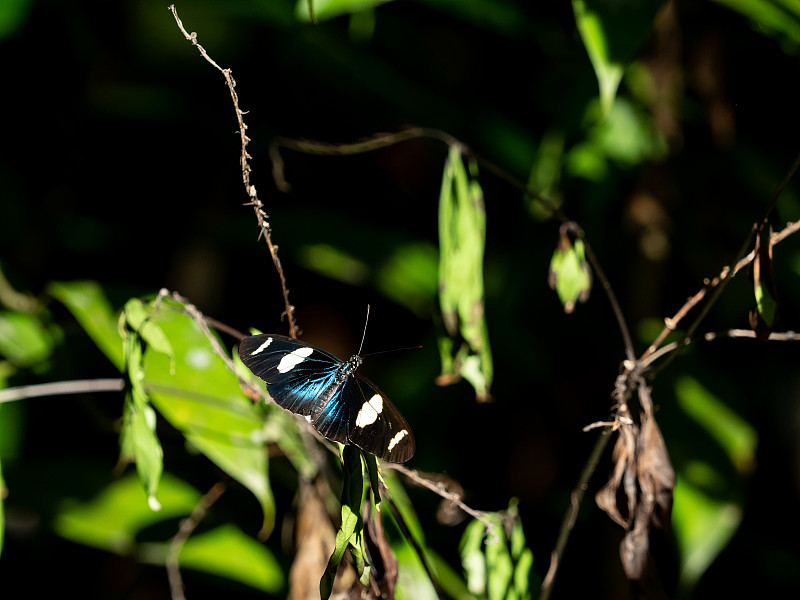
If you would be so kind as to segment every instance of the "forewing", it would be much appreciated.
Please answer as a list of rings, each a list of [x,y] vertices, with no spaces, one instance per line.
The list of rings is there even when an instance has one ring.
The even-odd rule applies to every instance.
[[[415,441],[408,423],[400,412],[375,384],[365,378],[355,375],[348,378],[340,390],[341,402],[349,412],[347,437],[350,442],[365,451],[369,452],[386,461],[400,463],[409,460],[415,452]]]
[[[331,354],[319,348],[288,337],[271,334],[261,334],[248,337],[240,343],[239,352],[242,362],[256,375],[266,382],[268,393],[278,405],[294,413],[306,416],[312,415],[319,400],[331,394],[331,386],[336,385],[336,373],[341,361]]]

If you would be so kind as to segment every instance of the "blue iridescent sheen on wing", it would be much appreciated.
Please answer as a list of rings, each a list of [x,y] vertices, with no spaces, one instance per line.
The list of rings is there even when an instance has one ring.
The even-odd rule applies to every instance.
[[[326,438],[345,444],[353,444],[387,461],[404,462],[414,456],[415,442],[407,422],[400,412],[372,382],[356,374],[356,369],[361,365],[361,357],[357,355],[345,362],[326,351],[285,336],[262,334],[249,337],[242,341],[239,351],[243,363],[255,374],[266,381],[269,394],[278,405],[294,413],[309,417],[313,426]]]

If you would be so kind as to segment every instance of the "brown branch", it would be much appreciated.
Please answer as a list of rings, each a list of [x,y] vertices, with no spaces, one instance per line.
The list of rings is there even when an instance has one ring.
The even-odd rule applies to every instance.
[[[672,319],[665,319],[665,327],[656,339],[639,359],[644,360],[657,349],[671,331],[677,327],[678,322],[712,290],[711,295],[696,318],[689,326],[685,335],[679,342],[675,350],[659,365],[658,372],[670,364],[678,354],[680,349],[690,341],[705,317],[721,295],[730,280],[742,269],[753,261],[755,255],[754,251],[746,252],[751,245],[755,236],[767,221],[776,204],[777,200],[800,166],[800,154],[798,154],[783,179],[774,190],[761,218],[754,226],[731,264],[723,268],[719,275],[711,281],[706,280],[703,288],[685,303]],[[775,244],[796,232],[800,227],[800,222],[788,224],[781,232],[773,233],[770,241]],[[657,372],[651,372],[651,376]]]
[[[479,520],[487,527],[487,532],[494,533],[494,524],[485,516],[486,512],[474,509],[465,504],[459,494],[449,491],[442,481],[436,481],[429,479],[422,475],[417,471],[396,463],[389,463],[383,462],[382,468],[393,470],[403,475],[408,479],[413,482],[432,491],[444,499],[449,501],[456,505],[463,511],[474,518]]]
[[[271,228],[268,221],[268,217],[258,196],[255,187],[250,180],[251,168],[249,164],[250,155],[247,150],[247,146],[250,140],[246,133],[247,127],[243,118],[244,112],[239,108],[238,96],[235,90],[236,83],[230,69],[224,69],[217,64],[197,41],[196,32],[188,33],[177,14],[174,5],[170,5],[169,9],[172,13],[179,28],[187,40],[195,46],[204,58],[224,76],[230,92],[238,123],[241,142],[240,164],[243,182],[249,201],[246,205],[252,206],[261,231],[259,237],[263,236],[268,246],[271,257],[279,277],[284,301],[285,312],[289,327],[289,333],[291,337],[296,338],[298,333],[294,312],[294,308],[289,301],[288,289],[285,275],[278,254],[278,246],[273,243],[271,236]]]
[[[564,554],[569,537],[574,527],[583,497],[588,488],[588,484],[608,443],[611,438],[610,431],[604,431],[597,439],[588,459],[582,471],[577,484],[570,495],[570,506],[564,516],[556,543],[552,552],[549,567],[541,586],[539,600],[548,600],[552,591],[556,575]]]

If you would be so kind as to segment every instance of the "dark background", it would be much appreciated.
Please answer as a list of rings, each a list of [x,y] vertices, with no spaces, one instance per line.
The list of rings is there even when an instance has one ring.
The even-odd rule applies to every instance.
[[[494,403],[478,405],[468,384],[436,388],[435,300],[415,313],[383,296],[373,278],[356,287],[310,270],[302,257],[309,244],[339,246],[376,270],[399,244],[418,241],[436,248],[438,188],[447,147],[435,140],[416,140],[359,156],[323,157],[283,151],[291,194],[274,189],[267,145],[277,135],[343,143],[410,125],[436,127],[453,135],[524,182],[544,134],[559,130],[569,149],[587,136],[586,107],[598,95],[595,76],[577,32],[570,3],[393,2],[377,8],[374,33],[359,40],[346,16],[314,26],[297,21],[291,1],[260,2],[187,2],[176,6],[185,24],[221,66],[232,68],[251,139],[252,179],[267,207],[304,338],[346,357],[358,347],[367,302],[372,305],[365,352],[423,344],[423,350],[370,358],[364,369],[392,395],[414,428],[419,450],[410,467],[446,474],[461,483],[470,506],[499,511],[517,496],[538,573],[544,575],[568,497],[597,434],[580,433],[583,425],[606,418],[623,347],[605,295],[596,287],[588,304],[567,317],[545,281],[558,225],[533,219],[520,193],[490,173],[480,175],[487,208],[486,308],[495,364]],[[279,283],[242,188],[236,120],[224,80],[182,36],[165,4],[153,2],[60,2],[37,0],[0,44],[4,78],[0,156],[0,266],[15,288],[41,295],[49,281],[97,279],[116,303],[166,287],[188,297],[200,310],[236,328],[285,332]],[[675,2],[670,22],[640,48],[640,60],[656,73],[675,78],[665,127],[670,150],[663,159],[629,164],[612,161],[598,182],[563,174],[560,190],[566,212],[581,223],[621,302],[640,353],[653,338],[651,322],[672,314],[736,253],[799,149],[797,105],[798,45],[765,32],[721,4]],[[757,469],[738,483],[744,519],[738,532],[700,582],[692,597],[779,593],[800,584],[798,533],[798,351],[792,343],[770,345],[738,340],[696,345],[659,377],[653,390],[666,440],[677,466],[701,444],[674,405],[672,383],[680,375],[693,374],[758,429]],[[48,534],[47,519],[59,498],[90,493],[87,481],[113,468],[118,445],[111,423],[121,408],[112,396],[26,401],[19,450],[3,464],[9,490],[8,531],[0,568],[4,588],[20,581],[31,592],[75,589],[90,597],[167,597],[164,571],[76,546]],[[607,457],[594,478],[568,548],[553,597],[567,598],[579,593],[611,598],[628,594],[616,551],[622,533],[590,501],[608,471]],[[55,302],[49,307],[65,329],[65,343],[44,373],[19,373],[9,384],[115,376],[115,370]],[[797,329],[800,262],[795,238],[775,248],[784,329]],[[704,325],[703,332],[746,326],[752,293],[744,276],[736,279]],[[436,496],[412,490],[430,544],[458,567],[457,542],[463,529],[435,523]],[[670,251],[655,262],[642,253],[643,228],[634,209],[643,191],[656,198]],[[791,183],[772,223],[800,218],[796,185]],[[189,580],[189,598],[203,595]],[[82,479],[64,474],[78,464]]]

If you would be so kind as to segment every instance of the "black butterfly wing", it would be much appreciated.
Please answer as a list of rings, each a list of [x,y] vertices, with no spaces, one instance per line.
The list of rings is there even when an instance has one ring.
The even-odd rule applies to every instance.
[[[319,348],[288,337],[269,334],[261,334],[248,337],[240,343],[239,352],[242,362],[256,375],[266,382],[269,394],[278,405],[294,413],[310,417],[320,402],[324,402],[336,390],[330,389],[336,386],[336,374],[343,363],[333,355]],[[346,431],[341,436],[343,442],[346,438]]]
[[[344,404],[349,412],[347,437],[351,443],[366,451],[371,453],[386,461],[400,463],[409,460],[415,452],[415,441],[409,425],[401,413],[374,383],[361,376],[351,375],[340,389],[341,400],[338,404]]]
[[[345,444],[352,444],[389,462],[406,462],[415,453],[415,442],[408,423],[399,411],[372,382],[353,373],[360,362],[345,362],[324,350],[288,337],[270,334],[261,334],[246,338],[240,343],[239,352],[242,362],[256,375],[266,381],[268,393],[278,405],[292,412],[308,417],[315,428],[326,438]]]

